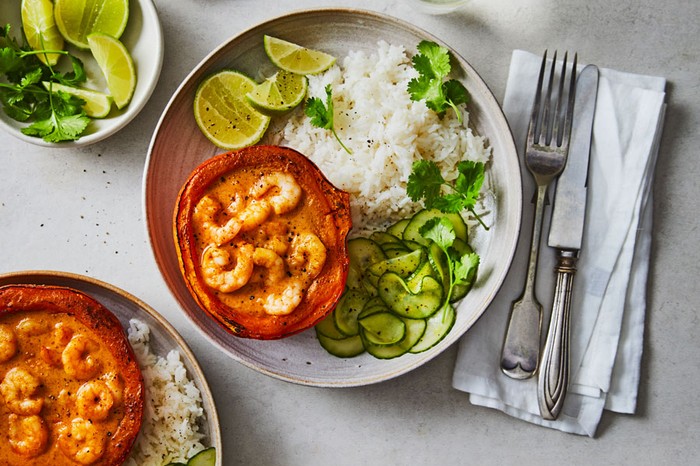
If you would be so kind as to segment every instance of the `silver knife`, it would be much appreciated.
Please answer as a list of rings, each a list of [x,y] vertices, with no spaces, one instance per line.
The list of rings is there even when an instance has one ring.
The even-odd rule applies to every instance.
[[[593,123],[596,105],[599,71],[595,65],[588,65],[582,70],[577,79],[572,133],[566,168],[557,181],[548,241],[549,246],[557,249],[556,281],[550,323],[543,353],[538,381],[538,397],[541,415],[545,419],[556,419],[561,411],[567,391],[569,378],[569,321],[574,275],[576,271],[576,264],[582,244],[587,196],[587,182]]]

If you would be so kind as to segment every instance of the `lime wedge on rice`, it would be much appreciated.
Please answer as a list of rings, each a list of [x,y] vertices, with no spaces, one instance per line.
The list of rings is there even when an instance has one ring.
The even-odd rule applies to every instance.
[[[277,73],[256,86],[246,96],[248,102],[256,109],[262,113],[273,116],[285,113],[300,104],[306,95],[308,86],[306,76],[282,70],[279,70]]]
[[[95,118],[104,118],[109,114],[112,105],[113,99],[110,95],[94,90],[74,87],[57,83],[51,83],[46,81],[42,83],[44,87],[52,92],[64,92],[78,97],[85,101],[83,109],[88,117]]]
[[[223,70],[208,77],[199,86],[196,92],[194,102],[194,113],[195,119],[200,129],[207,138],[220,148],[232,150],[255,144],[262,138],[270,122],[270,117],[259,112],[247,102],[246,95],[256,87],[256,83],[248,77],[236,71],[230,70]]]
[[[126,106],[132,99],[136,85],[137,78],[134,63],[132,58],[125,46],[117,39],[109,35],[100,33],[95,33],[88,36],[87,39],[92,54],[103,73],[110,93],[118,109],[120,109]]]
[[[55,23],[53,4],[51,0],[22,0],[21,5],[21,13],[22,25],[27,42],[33,50],[53,50],[58,51],[63,50],[64,40]],[[48,54],[39,54],[38,57],[43,63],[50,66],[54,66],[62,54],[50,53]]]
[[[318,51],[309,49],[287,41],[270,36],[265,35],[263,39],[265,52],[273,63],[280,68],[287,71],[303,75],[319,73],[328,69],[335,63],[336,58],[331,55]]]
[[[117,39],[121,37],[129,18],[129,0],[54,0],[54,10],[55,20],[60,32],[67,41],[80,48],[85,49],[89,47],[87,37],[93,33],[102,33],[110,35]]]

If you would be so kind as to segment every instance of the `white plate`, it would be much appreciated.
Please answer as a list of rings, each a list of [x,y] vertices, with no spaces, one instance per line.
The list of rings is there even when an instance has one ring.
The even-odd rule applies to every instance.
[[[131,0],[128,25],[120,39],[128,49],[134,61],[137,74],[137,83],[132,100],[125,109],[117,110],[115,106],[108,117],[103,119],[93,119],[85,134],[76,141],[69,141],[58,143],[49,143],[38,137],[25,136],[21,131],[28,123],[17,122],[0,109],[0,125],[10,134],[24,141],[41,146],[63,148],[89,145],[107,138],[127,125],[144,107],[156,86],[162,66],[164,49],[162,31],[155,6],[151,0]],[[65,48],[82,60],[88,77],[85,87],[107,92],[107,88],[101,73],[89,50],[80,50],[68,43]],[[20,0],[1,0],[0,5],[0,16],[3,28],[8,22],[11,26],[11,36],[22,43]]]
[[[325,9],[294,13],[256,26],[227,41],[205,58],[181,84],[162,115],[152,140],[144,174],[144,208],[150,242],[160,270],[168,286],[190,319],[212,343],[237,361],[271,376],[296,383],[331,387],[364,385],[392,378],[426,363],[459,339],[485,310],[498,290],[510,265],[519,233],[522,203],[520,170],[512,135],[498,102],[473,68],[463,59],[455,54],[454,76],[462,81],[473,98],[469,105],[470,121],[478,133],[487,137],[494,153],[490,174],[497,199],[494,208],[495,223],[488,234],[488,240],[478,250],[481,256],[478,283],[459,306],[456,324],[443,341],[430,350],[420,354],[408,354],[392,360],[378,360],[366,354],[350,359],[340,359],[330,355],[320,347],[313,329],[283,340],[259,341],[238,338],[228,333],[198,307],[190,295],[180,272],[173,240],[173,210],[179,190],[191,172],[199,163],[221,151],[209,142],[198,129],[193,116],[192,104],[197,85],[208,75],[224,68],[233,68],[252,76],[268,61],[263,48],[263,34],[269,34],[343,57],[351,50],[375,51],[378,40],[404,45],[411,54],[421,39],[429,39],[444,45],[439,39],[411,25],[384,15],[348,9]]]
[[[19,284],[46,285],[67,287],[83,292],[99,302],[117,317],[126,331],[129,327],[129,320],[135,318],[147,324],[150,329],[150,338],[149,345],[152,352],[164,358],[172,350],[177,350],[190,378],[194,381],[202,396],[203,408],[206,414],[206,423],[200,426],[200,430],[205,436],[202,442],[205,446],[215,446],[217,451],[217,465],[221,466],[222,447],[219,421],[213,397],[204,375],[193,353],[174,327],[157,312],[139,299],[116,287],[89,277],[70,273],[51,271],[21,271],[0,275],[0,286]]]

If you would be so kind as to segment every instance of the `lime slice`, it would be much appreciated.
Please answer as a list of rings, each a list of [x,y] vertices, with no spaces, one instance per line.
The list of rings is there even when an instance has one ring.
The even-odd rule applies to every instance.
[[[256,109],[262,113],[272,116],[282,114],[294,108],[302,101],[306,94],[307,90],[307,78],[303,75],[289,72],[284,70],[280,70],[274,75],[258,85],[250,92],[246,96],[249,103]]]
[[[328,69],[335,63],[336,58],[331,55],[319,51],[308,49],[287,41],[270,36],[264,35],[264,47],[268,56],[273,63],[280,68],[287,71],[303,75],[319,73]]]
[[[46,81],[42,83],[45,88],[53,92],[61,91],[79,97],[85,101],[83,109],[88,117],[95,118],[104,118],[109,114],[112,105],[113,99],[110,95],[94,90],[74,87],[65,85],[58,83],[51,83]]]
[[[60,32],[67,41],[80,48],[87,49],[89,45],[86,37],[93,33],[102,33],[110,35],[117,39],[121,37],[129,18],[129,0],[55,0],[54,12],[56,23]]]
[[[125,46],[117,39],[106,34],[99,33],[95,33],[88,36],[87,38],[92,54],[105,77],[109,91],[119,109],[123,108],[131,101],[136,85],[136,71],[133,60]]]
[[[22,0],[21,7],[21,12],[22,24],[27,42],[33,50],[62,50],[64,45],[64,40],[57,27],[54,18],[53,4],[51,0]],[[50,54],[41,54],[37,57],[45,64],[52,66],[56,64],[61,55],[56,53]]]
[[[248,77],[236,71],[224,70],[210,76],[199,85],[194,100],[194,114],[196,122],[204,135],[218,147],[229,150],[239,149],[256,143],[262,138],[270,122],[270,117],[259,112],[248,103],[246,95],[256,87],[256,83]]]

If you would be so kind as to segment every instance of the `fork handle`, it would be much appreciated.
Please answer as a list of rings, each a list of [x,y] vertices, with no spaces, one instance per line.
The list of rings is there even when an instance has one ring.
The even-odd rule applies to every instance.
[[[516,301],[512,305],[501,354],[501,369],[505,375],[515,379],[526,379],[534,375],[537,370],[540,351],[540,341],[542,313],[542,307],[536,296],[535,289],[535,282],[542,231],[542,225],[548,185],[540,184],[537,189],[529,258],[525,286],[522,296]]]
[[[569,381],[570,339],[570,311],[574,278],[578,255],[578,251],[572,250],[558,250],[557,264],[555,268],[556,280],[551,318],[544,349],[538,383],[538,398],[541,414],[544,419],[553,420],[557,418],[561,411],[565,399]]]

